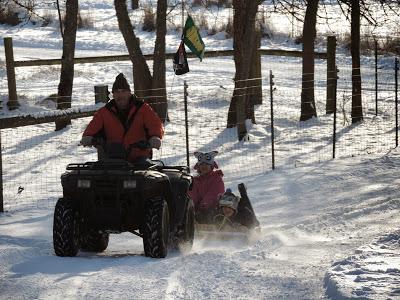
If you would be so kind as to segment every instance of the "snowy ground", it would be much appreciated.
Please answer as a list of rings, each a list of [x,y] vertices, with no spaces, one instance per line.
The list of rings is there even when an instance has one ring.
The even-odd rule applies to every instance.
[[[82,252],[75,258],[55,257],[52,246],[52,222],[54,203],[62,193],[59,178],[67,163],[96,159],[93,150],[76,146],[89,119],[74,120],[71,127],[55,133],[53,123],[1,131],[4,189],[6,213],[0,215],[0,299],[94,298],[149,299],[155,298],[178,299],[331,299],[400,299],[399,282],[400,273],[399,214],[400,210],[398,170],[400,166],[400,152],[394,149],[394,98],[393,57],[379,57],[379,115],[375,117],[373,60],[363,56],[362,67],[365,122],[357,127],[348,125],[351,64],[346,52],[339,49],[339,99],[337,159],[332,160],[332,116],[324,115],[326,75],[326,63],[322,60],[316,60],[316,97],[319,117],[303,124],[298,123],[301,86],[301,60],[297,58],[263,57],[263,104],[256,108],[257,124],[249,125],[249,142],[237,142],[235,129],[225,129],[226,116],[233,87],[234,64],[231,58],[189,60],[191,72],[183,77],[173,77],[171,65],[167,64],[167,88],[171,122],[167,124],[163,148],[154,154],[167,162],[186,164],[183,118],[183,79],[189,84],[190,150],[220,150],[218,161],[225,174],[226,185],[235,189],[238,182],[245,182],[262,228],[254,243],[248,244],[238,241],[224,242],[196,239],[193,250],[187,255],[170,254],[166,259],[156,260],[143,257],[142,240],[130,234],[112,235],[109,248],[103,253],[95,255]],[[126,53],[122,38],[118,31],[111,1],[82,1],[83,10],[90,10],[97,27],[78,31],[77,56],[111,55]],[[18,112],[1,111],[2,117],[21,113],[48,112],[54,108],[44,98],[57,90],[59,66],[16,68],[17,88],[23,104]],[[0,27],[1,36],[13,36],[16,60],[60,57],[61,41],[56,25],[49,28],[26,26],[20,28]],[[118,72],[124,72],[132,83],[131,63],[127,62],[76,65],[73,106],[86,108],[93,103],[93,84],[106,84],[110,86]],[[271,172],[271,156],[269,94],[269,69],[275,74],[275,100],[276,170]],[[232,42],[222,34],[204,37],[208,50],[232,48]],[[300,49],[291,42],[277,36],[275,40],[262,40],[263,48]],[[170,30],[166,36],[168,52],[176,51],[180,33]],[[152,51],[153,37],[148,33],[138,32],[146,53]],[[5,68],[0,68],[0,98],[4,99],[7,92]],[[290,30],[287,19],[271,16],[276,28]],[[230,12],[209,13],[218,20]],[[0,46],[1,61],[5,51]],[[392,30],[390,26],[379,31]],[[320,24],[322,33],[327,30]]]
[[[397,299],[400,295],[400,286],[399,273],[400,259],[399,254],[400,232],[398,229],[396,232],[384,235],[372,243],[362,247],[356,250],[354,255],[341,261],[335,262],[331,270],[327,273],[325,282],[327,289],[327,294],[336,297],[361,297],[373,299]]]
[[[52,209],[24,209],[5,213],[0,218],[1,294],[3,298],[21,299],[30,298],[48,299],[61,296],[78,299],[105,298],[140,299],[158,298],[177,299],[230,299],[238,297],[242,299],[325,299],[324,281],[328,287],[328,294],[335,299],[342,297],[356,298],[360,293],[368,299],[394,299],[400,296],[398,289],[400,245],[398,239],[400,201],[398,197],[398,186],[400,182],[396,171],[400,166],[399,152],[375,159],[361,160],[356,159],[336,161],[288,170],[280,170],[244,179],[263,229],[256,242],[250,245],[239,242],[217,242],[196,239],[193,251],[186,255],[173,254],[162,260],[156,260],[144,257],[141,240],[130,234],[112,235],[109,248],[102,254],[95,255],[82,252],[75,258],[61,258],[54,255],[52,247]],[[391,233],[392,237],[368,246],[379,236]]]

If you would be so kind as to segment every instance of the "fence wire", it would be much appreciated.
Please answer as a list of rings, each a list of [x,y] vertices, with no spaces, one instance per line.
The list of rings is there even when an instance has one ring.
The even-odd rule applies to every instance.
[[[247,119],[248,134],[244,141],[238,141],[236,128],[226,128],[229,109],[235,86],[233,62],[230,58],[209,59],[208,64],[192,65],[192,77],[184,77],[188,85],[188,121],[190,164],[192,168],[195,163],[193,152],[219,150],[216,160],[225,175],[226,181],[233,185],[272,170],[270,91],[268,69],[264,68],[261,79],[262,95],[262,104],[254,106],[255,124]],[[57,198],[62,196],[60,177],[68,163],[75,163],[97,160],[96,149],[78,146],[82,134],[91,118],[72,119],[72,125],[60,131],[54,131],[54,123],[49,123],[1,130],[3,169],[4,210],[14,210],[21,206],[53,207]],[[315,101],[318,116],[299,123],[301,112],[302,67],[300,58],[263,57],[263,63],[273,70],[275,84],[273,88],[275,147],[275,163],[277,168],[289,168],[333,159],[333,114],[326,114],[326,68],[323,62],[317,60],[314,73]],[[338,61],[339,74],[337,96],[336,158],[376,154],[381,155],[395,147],[396,140],[394,74],[393,68],[379,68],[378,103],[376,99],[373,66],[361,67],[363,121],[352,125],[351,108],[351,67],[346,60]],[[162,148],[154,151],[154,159],[160,159],[170,165],[186,165],[186,138],[183,79],[178,77],[167,84],[168,106],[168,120],[165,124],[165,135]],[[205,71],[208,67],[216,63],[222,68]],[[78,95],[84,96],[84,88],[77,85]],[[241,89],[238,93],[247,95],[248,91]],[[252,78],[251,86],[259,87]]]

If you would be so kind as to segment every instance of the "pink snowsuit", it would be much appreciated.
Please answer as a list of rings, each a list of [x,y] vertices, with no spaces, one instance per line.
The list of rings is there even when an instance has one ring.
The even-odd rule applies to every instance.
[[[195,210],[197,212],[204,212],[213,209],[218,208],[218,196],[224,193],[225,189],[223,179],[222,181],[223,174],[221,170],[214,170],[207,174],[194,177],[193,185],[192,190],[188,192],[188,194],[194,202]]]

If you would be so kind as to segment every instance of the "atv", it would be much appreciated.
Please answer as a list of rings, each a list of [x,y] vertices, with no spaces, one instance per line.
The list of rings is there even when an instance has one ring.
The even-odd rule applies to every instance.
[[[114,233],[130,232],[143,238],[144,252],[145,256],[156,258],[166,257],[170,249],[176,249],[180,251],[189,251],[193,245],[194,233],[194,208],[192,200],[187,196],[187,192],[192,182],[192,178],[189,174],[189,169],[184,166],[166,166],[160,161],[152,161],[148,160],[133,164],[126,160],[126,151],[122,145],[98,143],[99,152],[105,153],[104,157],[94,162],[74,163],[67,165],[65,173],[61,175],[61,182],[63,189],[63,197],[58,200],[55,206],[53,228],[53,243],[56,256],[76,256],[79,250],[95,252],[102,252],[107,248],[109,241],[109,234]],[[139,148],[149,146],[142,142],[131,146]]]

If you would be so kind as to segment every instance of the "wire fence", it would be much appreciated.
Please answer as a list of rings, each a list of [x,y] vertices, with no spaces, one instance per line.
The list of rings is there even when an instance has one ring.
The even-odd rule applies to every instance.
[[[208,78],[185,78],[188,86],[187,107],[190,162],[191,167],[195,164],[194,151],[219,151],[216,161],[225,174],[226,180],[233,185],[272,170],[272,155],[271,124],[273,119],[274,127],[274,154],[276,168],[289,168],[333,159],[334,133],[336,134],[336,158],[386,153],[396,146],[397,141],[395,76],[394,67],[378,69],[379,81],[378,98],[376,99],[374,75],[370,68],[361,68],[362,84],[362,101],[363,121],[357,124],[351,123],[352,71],[346,60],[338,63],[339,74],[337,96],[336,131],[334,132],[335,114],[325,114],[326,98],[326,65],[317,63],[314,76],[315,94],[315,103],[318,116],[303,122],[299,122],[301,111],[300,99],[302,83],[300,58],[276,58],[268,62],[273,69],[274,85],[271,93],[269,77],[265,73],[269,70],[263,70],[261,85],[263,103],[255,106],[256,125],[247,120],[248,136],[242,141],[238,141],[236,128],[226,128],[228,112],[235,85],[233,78],[233,68],[223,68],[225,64],[233,64],[232,60],[219,58],[215,60],[225,72],[217,74],[209,74]],[[22,206],[53,207],[57,198],[62,196],[60,177],[68,163],[73,163],[97,160],[96,149],[78,146],[81,135],[91,118],[72,119],[72,125],[60,131],[54,131],[54,123],[49,123],[1,130],[1,138],[4,210],[14,210]],[[165,135],[162,148],[154,151],[154,159],[160,159],[171,165],[186,165],[186,152],[185,101],[183,80],[177,77],[167,90],[168,98],[168,114],[169,120],[165,125]],[[275,113],[271,114],[271,94]],[[291,69],[278,67],[283,63]]]

